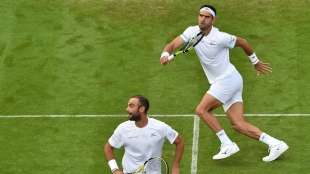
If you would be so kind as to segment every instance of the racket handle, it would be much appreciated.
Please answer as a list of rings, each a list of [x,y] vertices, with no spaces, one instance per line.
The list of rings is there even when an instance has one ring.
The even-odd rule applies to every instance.
[[[174,59],[175,55],[173,54],[169,56],[168,59],[169,61],[173,59]]]

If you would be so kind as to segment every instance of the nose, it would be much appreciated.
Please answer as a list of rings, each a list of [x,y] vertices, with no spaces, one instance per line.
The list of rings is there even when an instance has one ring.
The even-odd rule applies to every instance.
[[[202,23],[204,23],[206,18],[204,17],[200,17],[199,21]]]

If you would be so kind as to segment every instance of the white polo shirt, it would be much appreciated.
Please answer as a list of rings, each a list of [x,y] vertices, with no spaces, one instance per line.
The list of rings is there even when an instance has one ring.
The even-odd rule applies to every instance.
[[[148,123],[145,127],[141,128],[137,127],[134,121],[127,121],[120,124],[115,130],[112,136],[108,140],[109,144],[115,148],[119,148],[124,146],[125,152],[122,160],[122,164],[124,173],[132,173],[147,160],[152,157],[161,157],[162,152],[162,148],[164,143],[165,137],[172,145],[179,134],[167,124],[158,120],[152,118],[148,118]]]
[[[199,59],[201,64],[210,84],[214,83],[217,80],[221,79],[226,76],[234,72],[238,73],[235,67],[230,63],[229,56],[229,50],[235,46],[236,40],[236,36],[223,32],[219,31],[217,27],[213,27],[208,35],[203,37],[203,38],[194,48]],[[200,31],[199,26],[198,25],[194,26],[189,26],[180,36],[184,42],[188,42],[191,38],[197,35]]]

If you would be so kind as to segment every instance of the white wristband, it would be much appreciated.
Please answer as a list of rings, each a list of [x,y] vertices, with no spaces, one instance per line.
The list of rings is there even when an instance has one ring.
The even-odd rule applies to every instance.
[[[248,56],[249,58],[249,59],[253,65],[257,64],[259,61],[259,60],[255,53],[251,54],[253,55]]]
[[[108,163],[109,166],[112,172],[112,174],[115,170],[119,169],[117,164],[115,160],[116,159],[111,159],[113,160],[109,160]]]
[[[169,57],[171,55],[166,51],[162,52],[160,59],[161,58],[166,56]]]

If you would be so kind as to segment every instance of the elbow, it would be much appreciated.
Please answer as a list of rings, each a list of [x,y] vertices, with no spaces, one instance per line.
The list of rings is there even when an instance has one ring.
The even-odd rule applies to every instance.
[[[105,156],[107,157],[111,155],[109,154],[111,154],[113,150],[112,146],[108,143],[106,143],[103,148]]]
[[[184,139],[179,135],[174,143],[175,143],[175,144],[177,148],[182,150],[183,152],[184,146]]]
[[[106,143],[103,148],[105,152],[110,151],[112,151],[112,146],[108,143]]]
[[[107,153],[108,149],[108,143],[106,143],[107,144],[104,144],[103,148],[105,155]]]
[[[178,137],[174,143],[176,145],[176,149],[175,154],[174,164],[178,164],[176,165],[180,164],[183,154],[184,150],[184,141],[179,135]]]

